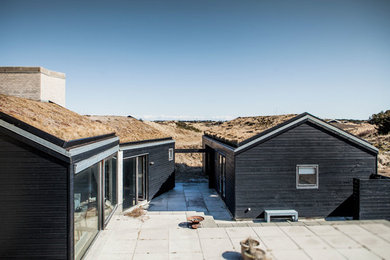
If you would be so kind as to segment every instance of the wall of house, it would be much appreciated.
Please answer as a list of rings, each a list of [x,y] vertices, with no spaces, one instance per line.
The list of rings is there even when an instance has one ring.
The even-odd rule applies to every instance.
[[[150,200],[154,197],[174,187],[174,158],[169,162],[169,149],[172,148],[174,149],[174,143],[168,143],[170,144],[165,144],[145,147],[141,148],[127,150],[123,150],[123,158],[146,154],[148,154],[148,195],[148,200]]]
[[[353,179],[355,210],[354,218],[362,220],[371,219],[386,219],[390,220],[390,179]]]
[[[0,218],[2,225],[0,236],[0,256],[6,258],[33,259],[67,259],[68,242],[67,235],[67,214],[68,196],[67,167],[58,161],[37,150],[6,135],[0,127],[0,205],[1,211]]]
[[[51,101],[65,107],[65,74],[48,70],[41,67],[0,67],[0,94],[4,94],[19,97],[40,101]]]
[[[353,186],[352,182],[353,178],[367,178],[376,171],[376,155],[342,139],[311,123],[307,122],[236,155],[236,209],[235,213],[237,218],[251,218],[262,217],[265,209],[296,209],[300,216],[308,217],[347,216],[353,216]],[[319,164],[319,189],[296,189],[296,168],[297,164]],[[245,212],[247,208],[251,208],[250,212]]]
[[[209,187],[217,189],[216,182],[218,178],[218,166],[217,162],[218,158],[218,152],[221,152],[226,158],[226,197],[224,201],[226,205],[234,216],[235,204],[235,164],[234,155],[233,151],[220,143],[203,136],[202,143],[203,149],[206,149],[203,162],[204,162],[204,169],[205,173],[209,176]],[[212,163],[213,167],[212,171],[207,172],[206,165],[209,163],[207,158],[211,158],[215,161]],[[208,157],[208,153],[212,153],[211,157]]]

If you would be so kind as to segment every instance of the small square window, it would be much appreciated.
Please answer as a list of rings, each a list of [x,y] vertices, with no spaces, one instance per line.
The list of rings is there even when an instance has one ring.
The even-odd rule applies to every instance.
[[[169,148],[169,161],[172,161],[173,159],[173,155],[174,157],[173,152],[173,148]]]
[[[318,179],[319,181],[318,174],[318,165],[297,165],[296,170],[296,185],[297,189],[317,189],[318,187]]]

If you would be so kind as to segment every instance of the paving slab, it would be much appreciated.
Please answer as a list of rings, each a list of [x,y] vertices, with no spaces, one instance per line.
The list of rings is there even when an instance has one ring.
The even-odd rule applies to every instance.
[[[168,240],[169,231],[167,228],[163,229],[145,228],[140,231],[139,238],[141,240]]]
[[[245,239],[249,237],[255,238],[256,240],[257,236],[257,235],[255,231],[250,227],[233,227],[229,228],[225,228],[225,229],[227,233],[230,238],[238,238]]]
[[[204,257],[207,259],[214,257],[222,256],[223,253],[227,251],[234,251],[234,248],[230,240],[226,238],[222,239],[210,239],[206,238],[201,240],[201,245]]]
[[[200,239],[227,239],[229,238],[227,233],[225,229],[221,228],[201,228],[197,230]]]
[[[158,254],[162,253],[163,254],[167,254],[168,252],[168,240],[138,240],[136,246],[135,250],[135,254]]]
[[[170,239],[169,242],[169,252],[170,254],[177,253],[202,253],[202,251],[200,245],[199,239],[178,239],[174,240]]]
[[[307,249],[325,249],[330,248],[330,245],[325,242],[320,238],[317,236],[313,236],[296,236],[291,238],[300,248]]]
[[[279,250],[277,251],[273,251],[272,254],[277,260],[310,260],[310,257],[302,250]]]
[[[134,254],[133,258],[131,259],[136,260],[169,260],[169,254],[157,253],[153,253],[155,254]],[[110,258],[105,258],[108,259],[112,259]],[[129,260],[129,258],[126,259]]]
[[[390,227],[385,225],[381,223],[370,223],[368,224],[361,224],[360,226],[366,230],[370,232],[375,234],[379,234],[383,235],[384,234],[390,234]]]
[[[352,249],[339,249],[338,251],[344,256],[348,259],[353,260],[377,260],[381,259],[381,258],[364,248],[356,248]]]
[[[304,249],[304,250],[309,257],[315,260],[345,260],[345,257],[339,253],[336,249],[322,249],[314,248],[316,249],[311,248],[307,249]]]
[[[266,247],[267,248],[273,250],[273,251],[278,250],[292,250],[299,249],[298,245],[294,242],[290,238],[277,236],[272,236],[274,237],[261,237],[261,239],[264,243]]]
[[[326,242],[334,248],[340,249],[347,248],[358,248],[362,246],[347,236],[343,234],[339,234],[337,235],[323,235],[320,237],[326,241]]]
[[[252,228],[260,238],[264,236],[277,236],[286,237],[286,234],[277,226],[262,226],[260,227],[254,227]]]
[[[175,253],[169,254],[169,259],[172,260],[184,260],[182,259],[189,260],[204,260],[203,255],[202,253],[195,253],[191,252],[193,253]]]
[[[390,247],[369,247],[370,251],[383,258],[384,259],[390,259]]]
[[[283,226],[279,228],[288,235],[293,237],[298,236],[313,236],[314,233],[309,230],[309,229],[304,226]]]

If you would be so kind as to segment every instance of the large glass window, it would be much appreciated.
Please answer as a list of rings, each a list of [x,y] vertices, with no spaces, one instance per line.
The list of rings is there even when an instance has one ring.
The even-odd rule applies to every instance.
[[[83,254],[94,238],[98,231],[98,192],[99,170],[99,163],[98,163],[76,174],[74,178],[74,233],[75,253],[76,259],[80,259]]]
[[[117,203],[117,182],[116,165],[117,161],[116,157],[113,157],[109,159],[104,161],[104,212],[105,220],[108,220],[107,219],[113,211]]]
[[[223,155],[219,153],[218,154],[218,173],[219,177],[218,184],[218,190],[221,196],[224,198],[226,197],[226,157]]]
[[[297,188],[300,189],[313,189],[318,188],[318,165],[297,165],[296,173],[297,175]]]

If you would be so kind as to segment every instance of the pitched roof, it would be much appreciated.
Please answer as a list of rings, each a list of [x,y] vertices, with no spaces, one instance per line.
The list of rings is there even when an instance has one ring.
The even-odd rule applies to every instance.
[[[263,131],[252,135],[246,139],[238,142],[234,139],[231,140],[227,139],[223,139],[206,133],[206,136],[209,136],[216,140],[221,141],[236,148],[233,150],[236,152],[240,152],[269,138],[295,126],[308,121],[328,130],[329,131],[342,137],[373,152],[378,153],[378,149],[367,141],[360,138],[337,127],[327,123],[324,121],[308,113],[303,113],[296,116],[291,115],[279,116],[282,120],[276,125],[270,123],[269,127],[265,127]]]
[[[111,134],[115,131],[107,125],[91,120],[84,116],[80,115],[54,103],[36,101],[28,99],[4,95],[0,94],[0,118],[16,119],[28,125],[63,141],[69,141]]]
[[[102,123],[114,129],[122,144],[127,143],[143,141],[149,141],[160,139],[170,138],[171,137],[161,132],[150,125],[146,124],[141,121],[131,117],[121,116],[87,116],[96,122]]]
[[[256,135],[261,133],[266,130],[276,126],[284,122],[297,116],[296,114],[287,114],[285,115],[263,116],[241,117],[225,122],[207,131],[205,131],[205,135],[209,136],[215,139],[234,146],[238,146],[244,141]]]

